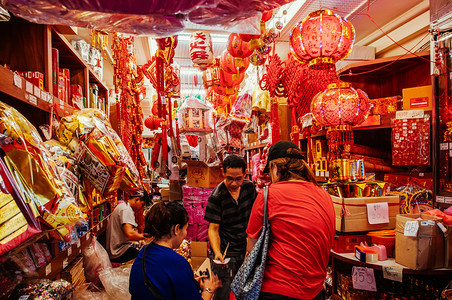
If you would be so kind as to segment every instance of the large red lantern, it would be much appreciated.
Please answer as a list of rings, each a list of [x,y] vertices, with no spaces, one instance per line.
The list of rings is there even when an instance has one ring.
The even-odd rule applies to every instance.
[[[352,126],[362,123],[368,116],[370,109],[370,102],[366,93],[359,89],[352,88],[350,83],[346,82],[331,83],[326,90],[317,94],[313,99],[311,105],[311,111],[318,122],[322,125],[328,127],[327,135],[329,150],[329,159],[332,160],[340,157],[340,147],[349,144],[353,144],[353,135]]]
[[[246,58],[243,59],[238,57],[234,57],[227,51],[229,50],[224,50],[224,51],[220,59],[221,70],[222,69],[227,72],[232,73],[242,73],[246,71],[249,65],[249,60],[250,59]]]
[[[343,59],[349,55],[352,49],[355,38],[355,31],[353,25],[347,20],[335,14],[329,10],[320,10],[311,13],[301,22],[294,27],[290,35],[290,47],[294,57],[301,61],[309,63],[309,66],[321,64],[333,64],[337,61]]]
[[[240,38],[239,34],[235,33],[231,33],[228,39],[228,43],[227,48],[228,52],[234,57],[238,57],[245,58],[251,55],[252,54],[254,49],[250,49],[250,46],[248,42],[246,42]]]
[[[200,68],[201,70],[205,70],[213,61],[214,57],[213,56],[212,45],[211,38],[209,33],[204,31],[198,31],[191,34],[190,40],[190,57],[193,63],[194,67]]]

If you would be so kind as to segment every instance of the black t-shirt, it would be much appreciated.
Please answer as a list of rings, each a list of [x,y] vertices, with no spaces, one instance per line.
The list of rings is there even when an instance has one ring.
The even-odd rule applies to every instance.
[[[257,194],[254,184],[250,181],[245,179],[242,184],[239,197],[236,202],[231,195],[222,181],[212,192],[207,203],[204,219],[209,222],[219,224],[219,234],[221,241],[221,251],[223,252],[229,242],[228,256],[236,256],[244,254],[246,250],[246,230],[251,212],[252,207]]]

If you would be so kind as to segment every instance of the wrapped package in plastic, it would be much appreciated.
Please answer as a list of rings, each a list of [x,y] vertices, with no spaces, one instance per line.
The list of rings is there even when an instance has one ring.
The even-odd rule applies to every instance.
[[[56,134],[59,141],[70,149],[75,152],[76,162],[81,172],[102,195],[106,193],[114,194],[120,187],[124,192],[135,188],[140,179],[138,171],[130,155],[118,135],[112,128],[102,111],[95,109],[84,109],[62,119]]]
[[[102,289],[91,283],[85,283],[76,287],[73,293],[73,300],[110,300],[110,298],[106,291]]]
[[[108,269],[112,267],[107,251],[102,247],[95,237],[92,237],[89,244],[88,244],[82,248],[83,264],[86,280],[87,282],[91,282],[99,286],[100,282],[99,274],[103,271]]]
[[[36,129],[27,119],[16,110],[0,101],[0,126],[8,137],[1,140],[1,147],[5,153],[3,160],[11,176],[11,181],[14,181],[24,202],[28,204],[33,211],[34,218],[40,216],[43,221],[50,226],[57,229],[62,238],[70,238],[70,227],[62,226],[70,224],[84,217],[73,197],[66,187],[56,168],[54,161],[50,158],[50,154],[44,146],[40,137]],[[21,205],[17,197],[15,197],[16,202]],[[36,221],[27,219],[28,223]]]
[[[129,280],[132,264],[128,264],[117,268],[109,268],[105,269],[99,273],[99,277],[107,293],[111,299],[120,299],[127,300],[132,298],[129,292]]]

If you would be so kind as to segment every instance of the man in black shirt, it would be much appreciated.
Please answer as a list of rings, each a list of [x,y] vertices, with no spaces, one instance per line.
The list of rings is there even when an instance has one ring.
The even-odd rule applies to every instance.
[[[223,162],[223,169],[224,181],[217,186],[212,192],[207,203],[204,219],[209,222],[208,235],[212,251],[211,254],[211,267],[213,272],[217,274],[222,283],[222,287],[217,289],[215,293],[215,299],[220,300],[225,299],[229,299],[231,282],[244,260],[246,249],[246,230],[252,207],[255,199],[257,195],[254,184],[250,181],[244,178],[246,173],[246,163],[242,157],[237,155],[229,155]],[[225,257],[230,261],[225,264]],[[223,256],[227,247],[227,252],[224,258]],[[222,263],[220,264],[213,262],[215,260]]]

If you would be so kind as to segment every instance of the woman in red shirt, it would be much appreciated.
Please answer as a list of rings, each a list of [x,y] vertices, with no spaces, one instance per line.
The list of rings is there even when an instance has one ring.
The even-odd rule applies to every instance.
[[[332,247],[335,230],[335,214],[331,198],[328,193],[319,187],[299,148],[294,143],[287,141],[280,141],[272,146],[269,150],[267,169],[268,166],[273,184],[269,187],[268,200],[268,217],[271,229],[271,233],[267,260],[261,292],[260,299],[320,299],[323,295],[323,285],[326,275],[329,253]],[[262,191],[257,197],[254,204],[247,229],[248,239],[247,252],[251,251],[260,234],[263,224],[263,213],[264,199]]]

